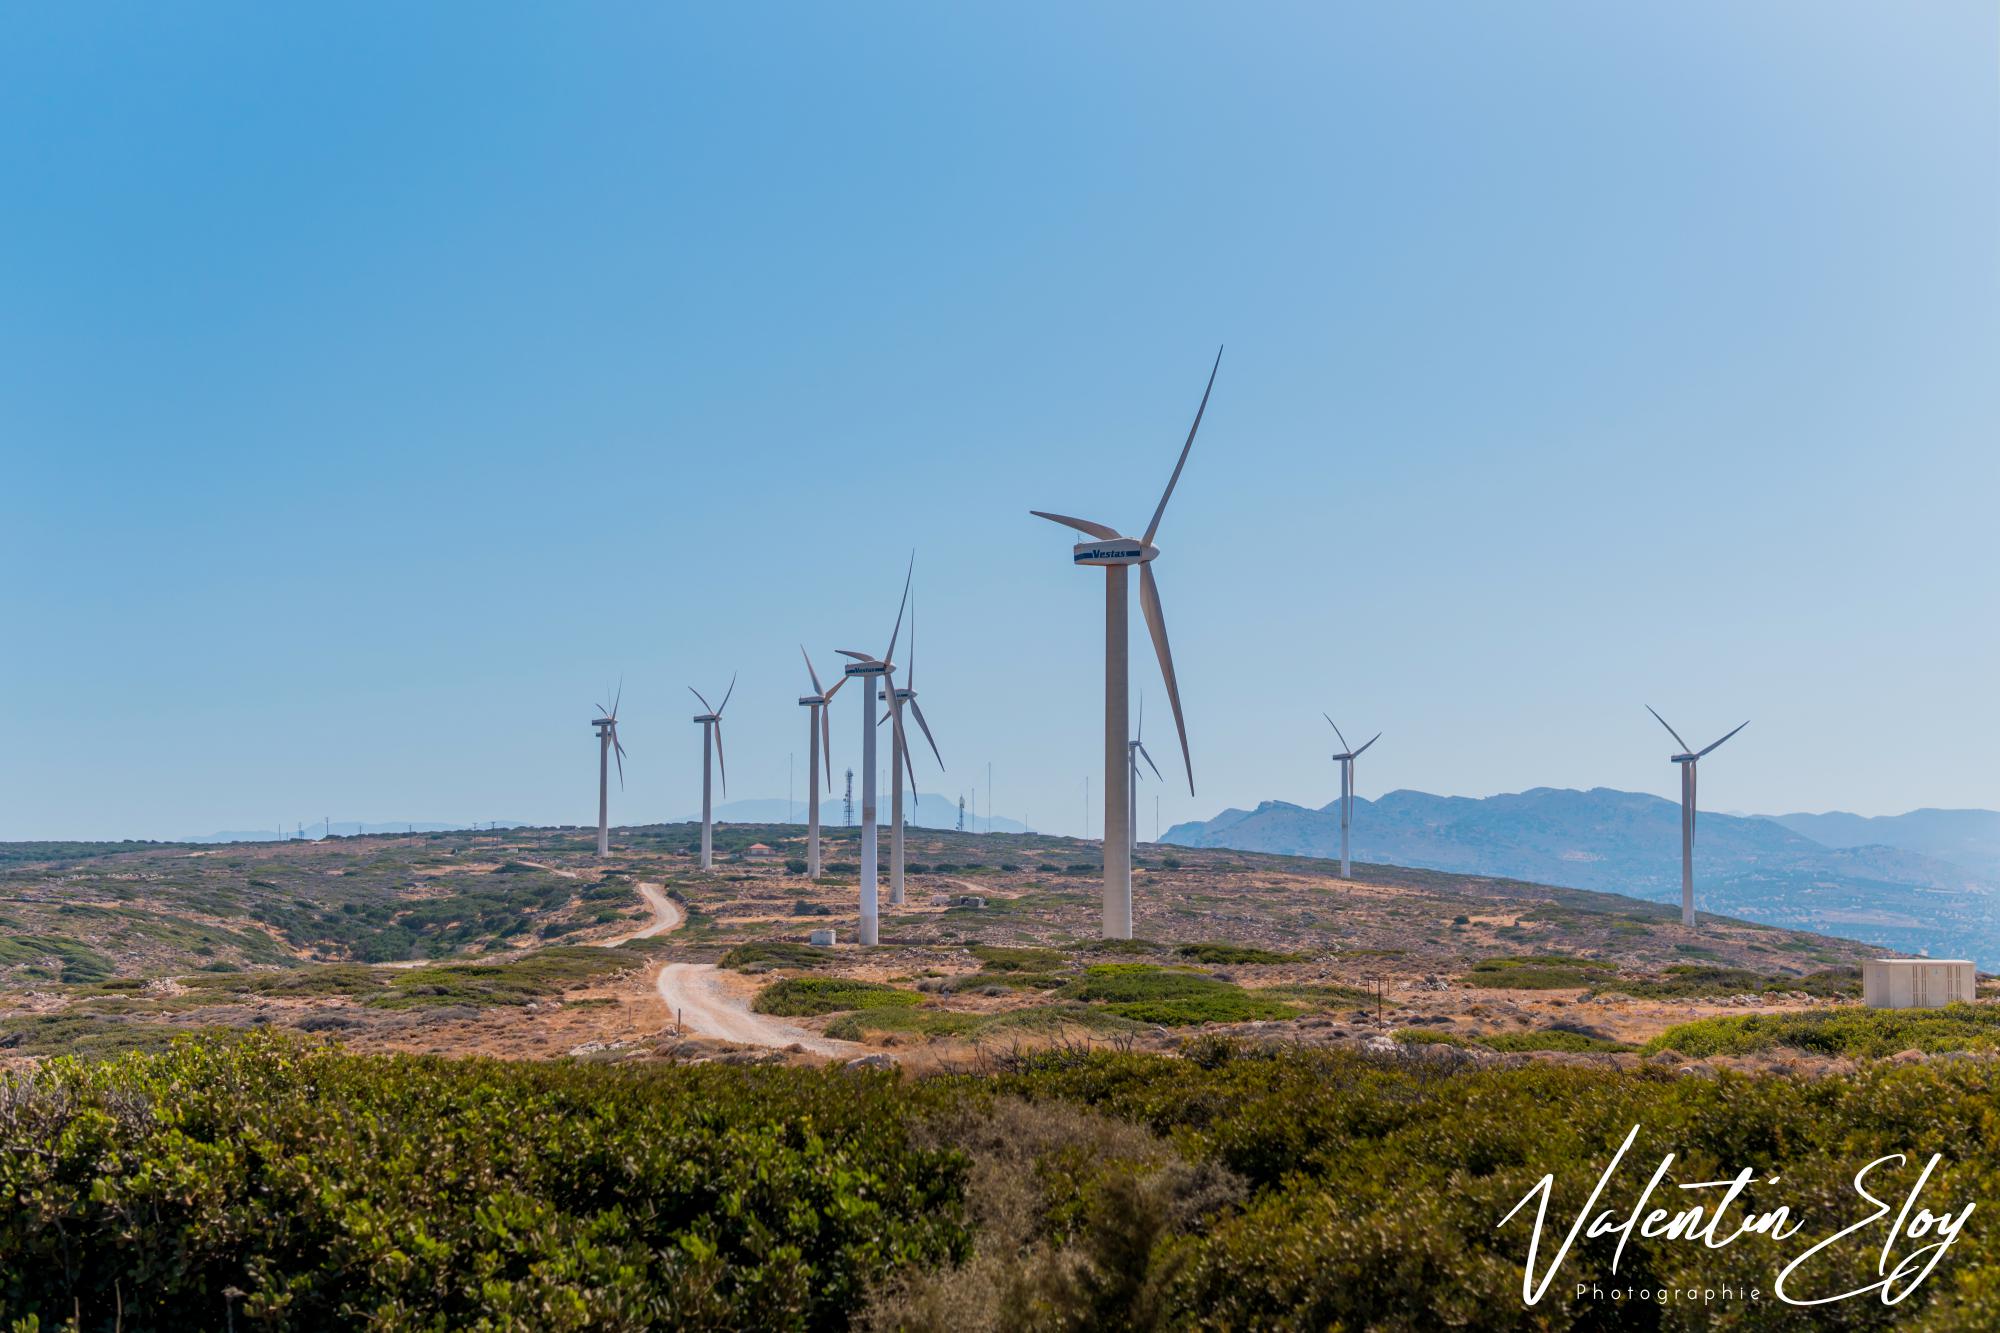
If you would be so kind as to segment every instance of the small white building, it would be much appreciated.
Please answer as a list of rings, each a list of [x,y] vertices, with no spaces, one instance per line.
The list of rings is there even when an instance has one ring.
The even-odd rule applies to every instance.
[[[816,947],[834,947],[836,943],[836,931],[829,928],[813,930],[809,936],[809,945]]]
[[[1941,960],[1926,958],[1885,958],[1866,960],[1862,963],[1863,999],[1867,1007],[1893,1009],[1941,1007],[1953,1003],[1975,1001],[1977,980],[1975,964],[1968,960]]]

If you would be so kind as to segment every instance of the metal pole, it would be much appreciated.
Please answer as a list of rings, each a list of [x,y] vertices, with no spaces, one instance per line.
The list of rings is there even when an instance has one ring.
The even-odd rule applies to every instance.
[[[863,714],[863,780],[861,832],[860,941],[864,946],[878,944],[878,849],[876,795],[877,785],[875,676],[862,678]]]
[[[712,751],[713,723],[703,722],[703,745],[704,753],[703,776],[702,819],[700,850],[700,868],[705,871],[712,869]]]
[[[1130,734],[1128,648],[1129,611],[1128,606],[1129,565],[1106,565],[1106,703],[1104,733],[1105,773],[1103,842],[1104,874],[1103,932],[1106,938],[1129,939],[1133,935],[1130,849],[1124,824],[1128,814],[1129,782],[1127,774]]]

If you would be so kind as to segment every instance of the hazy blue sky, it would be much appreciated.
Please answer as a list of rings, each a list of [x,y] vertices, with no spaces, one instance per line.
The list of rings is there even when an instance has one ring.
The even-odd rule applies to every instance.
[[[1228,345],[1207,423],[1161,533],[1160,581],[1185,695],[1199,796],[1165,786],[1167,822],[1273,796],[1319,804],[1337,790],[1322,711],[1382,739],[1359,784],[1479,795],[1543,784],[1678,790],[1649,701],[1698,744],[1755,719],[1702,773],[1705,803],[1739,811],[2000,804],[1994,499],[2000,478],[2000,19],[1991,3],[1599,4],[1490,5],[108,5],[16,7],[0,40],[0,618],[0,837],[176,835],[311,819],[594,818],[593,703],[623,673],[630,766],[614,817],[637,823],[695,807],[700,739],[691,696],[743,673],[725,725],[733,796],[780,796],[805,739],[798,648],[882,647],[908,550],[918,548],[919,685],[951,770],[922,784],[955,795],[995,768],[999,812],[1077,832],[1083,779],[1100,765],[1102,577],[1069,568],[1067,535],[1025,513],[1042,506],[1144,528],[1220,341]],[[1132,658],[1161,767],[1179,767],[1137,614]],[[840,700],[835,763],[855,759],[858,702]]]

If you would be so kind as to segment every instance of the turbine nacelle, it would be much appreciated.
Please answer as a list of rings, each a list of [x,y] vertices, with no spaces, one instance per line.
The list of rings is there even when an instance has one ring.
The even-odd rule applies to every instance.
[[[825,697],[820,695],[800,696],[797,701],[800,706],[814,707],[824,705],[827,701]]]
[[[719,714],[715,713],[696,715],[691,719],[694,723],[701,724],[710,723],[719,721]]]
[[[849,677],[868,677],[883,676],[893,670],[893,664],[876,661],[850,663],[843,667],[843,675]]]
[[[1134,538],[1117,537],[1077,543],[1073,548],[1073,564],[1083,566],[1099,566],[1142,565],[1155,560],[1160,554],[1159,548],[1149,542]]]

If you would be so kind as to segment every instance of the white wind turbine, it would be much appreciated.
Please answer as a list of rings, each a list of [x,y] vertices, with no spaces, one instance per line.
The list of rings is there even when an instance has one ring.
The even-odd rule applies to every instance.
[[[1131,784],[1128,806],[1128,856],[1136,860],[1136,833],[1137,825],[1136,788],[1141,777],[1138,765],[1141,756],[1155,774],[1156,779],[1164,780],[1149,752],[1143,747],[1143,711],[1144,699],[1142,694],[1139,711],[1136,737],[1128,743],[1128,755]]]
[[[1694,752],[1656,710],[1647,705],[1647,709],[1674,738],[1682,748],[1681,752],[1671,757],[1671,761],[1681,766],[1682,812],[1682,926],[1692,929],[1695,925],[1692,860],[1697,807],[1697,762],[1716,749],[1748,725],[1748,720],[1705,748]]]
[[[1342,752],[1331,757],[1340,765],[1341,791],[1339,802],[1340,853],[1341,878],[1351,877],[1349,843],[1354,788],[1353,775],[1355,759],[1380,738],[1381,732],[1357,749],[1350,747],[1328,714],[1323,713],[1343,747]]]
[[[712,808],[711,771],[720,768],[723,793],[726,797],[726,765],[720,733],[720,719],[732,693],[737,677],[733,676],[721,706],[712,708],[701,693],[689,685],[690,690],[701,703],[705,711],[691,719],[704,728],[704,746],[702,792],[702,817],[700,851],[700,869],[712,870]]]
[[[1104,758],[1105,786],[1103,933],[1106,938],[1132,938],[1130,839],[1125,825],[1130,817],[1129,742],[1130,730],[1128,651],[1128,568],[1140,566],[1140,599],[1176,721],[1191,793],[1193,786],[1184,722],[1158,591],[1151,564],[1160,553],[1153,540],[1197,433],[1222,355],[1220,350],[1180,457],[1142,539],[1126,537],[1107,525],[1041,510],[1030,513],[1089,535],[1093,540],[1075,544],[1072,555],[1073,565],[1104,567],[1106,577]]]
[[[809,795],[808,876],[817,881],[821,873],[820,810],[819,772],[824,762],[828,789],[831,790],[829,702],[845,682],[845,675],[829,690],[822,686],[808,655],[801,646],[813,687],[813,694],[799,698],[798,703],[809,709]]]
[[[624,752],[617,736],[617,711],[622,695],[622,681],[610,709],[598,705],[599,716],[591,721],[600,741],[600,780],[597,854],[601,859],[609,854],[608,828],[608,781],[611,756],[616,755],[621,791],[623,786],[622,760]]]
[[[903,804],[903,779],[906,769],[911,775],[912,799],[916,799],[914,772],[906,747],[906,736],[899,726],[893,738],[891,769],[892,779],[891,870],[891,906],[905,903],[905,824]],[[942,770],[941,755],[920,708],[914,688],[914,646],[916,630],[916,612],[913,603],[909,608],[912,625],[909,668],[905,686],[892,690],[898,702],[909,707],[931,746]]]
[[[862,750],[863,790],[861,821],[861,869],[859,926],[860,944],[875,946],[879,937],[878,873],[878,836],[876,806],[876,678],[883,679],[899,749],[907,761],[906,751],[900,744],[902,738],[901,703],[893,684],[893,656],[908,598],[914,560],[913,553],[889,648],[880,658],[852,650],[839,650],[840,654],[853,660],[844,667],[844,677],[863,678]]]

